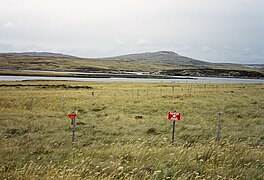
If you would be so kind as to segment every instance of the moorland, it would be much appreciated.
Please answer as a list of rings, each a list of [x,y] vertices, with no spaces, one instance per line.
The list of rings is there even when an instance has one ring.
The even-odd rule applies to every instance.
[[[182,56],[170,51],[158,51],[158,52],[135,54],[106,58],[80,58],[72,56],[52,53],[4,53],[0,54],[0,75],[7,75],[56,76],[79,77],[91,78],[98,77],[125,77],[132,78],[130,77],[145,78],[172,78],[169,76],[182,76],[205,77],[246,78],[264,79],[264,64],[242,64],[220,63],[211,63]],[[143,75],[134,74],[130,72],[140,72],[145,74]],[[61,73],[48,72],[48,71],[67,72],[63,74]],[[81,72],[89,73],[96,73],[98,74],[81,74]],[[80,72],[79,74],[66,73],[68,72]],[[100,76],[98,73],[103,73]]]
[[[22,82],[0,82],[0,108],[1,112],[0,121],[0,175],[1,179],[264,179],[264,107],[263,84],[236,84],[160,83],[95,83],[56,81],[24,81]],[[176,123],[175,138],[175,144],[171,144],[172,121],[167,120],[167,113],[174,110],[182,113],[182,120]],[[77,111],[75,144],[71,142],[72,128],[71,120],[65,114]],[[219,143],[215,142],[217,131],[218,112],[221,112],[221,135]]]

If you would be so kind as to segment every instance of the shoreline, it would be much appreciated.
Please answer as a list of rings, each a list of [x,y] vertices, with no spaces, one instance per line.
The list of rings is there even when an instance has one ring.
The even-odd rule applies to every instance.
[[[30,76],[51,77],[58,77],[87,78],[130,78],[151,79],[176,79],[183,80],[188,79],[186,80],[192,79],[194,80],[198,78],[224,78],[237,79],[260,80],[264,80],[264,78],[258,77],[236,76],[215,76],[211,75],[203,76],[190,76],[178,75],[164,74],[166,73],[160,74],[152,74],[148,72],[133,72],[123,71],[93,72],[88,72],[60,71],[30,70],[20,70],[4,69],[0,69],[0,76]]]

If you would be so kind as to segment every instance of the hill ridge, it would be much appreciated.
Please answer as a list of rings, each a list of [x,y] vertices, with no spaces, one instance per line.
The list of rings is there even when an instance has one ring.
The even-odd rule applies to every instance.
[[[33,52],[14,52],[4,53],[0,53],[0,56],[20,55],[23,56],[34,56],[49,57],[54,57],[69,58],[78,58],[75,56],[69,55],[61,53],[47,52],[37,52],[31,51]]]
[[[143,62],[154,63],[163,64],[182,65],[211,65],[212,63],[204,61],[198,60],[184,56],[182,56],[172,51],[155,51],[157,52],[153,52],[137,53],[124,55],[111,57],[104,58],[100,58],[98,59],[111,60],[127,61],[134,62]]]

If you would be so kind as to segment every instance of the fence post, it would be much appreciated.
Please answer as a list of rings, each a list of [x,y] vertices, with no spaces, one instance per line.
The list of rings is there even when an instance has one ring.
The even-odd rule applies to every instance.
[[[64,101],[65,95],[62,95],[61,102],[62,110],[64,113]]]
[[[218,113],[218,127],[216,140],[216,144],[218,144],[220,140],[220,137],[221,133],[220,135],[221,131],[221,122],[220,117],[221,113],[219,111]]]
[[[75,125],[76,127],[75,116],[74,119],[72,121],[72,126],[73,124],[72,131],[72,144],[74,144],[75,138]]]
[[[31,98],[30,111],[34,110],[33,109],[33,103],[34,99],[32,98]]]
[[[176,122],[177,121],[173,120],[173,125],[172,134],[172,138],[171,142],[173,146],[174,142],[174,138],[175,134],[174,136],[175,132],[175,128]]]

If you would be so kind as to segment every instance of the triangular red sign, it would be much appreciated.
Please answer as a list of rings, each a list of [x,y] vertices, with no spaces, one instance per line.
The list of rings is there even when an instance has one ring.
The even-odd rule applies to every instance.
[[[72,120],[74,120],[77,115],[78,114],[67,114],[68,117]]]

